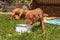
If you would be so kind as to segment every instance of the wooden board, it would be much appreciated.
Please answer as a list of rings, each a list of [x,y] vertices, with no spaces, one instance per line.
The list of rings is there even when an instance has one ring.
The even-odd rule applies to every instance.
[[[60,0],[35,0],[38,2],[36,3],[43,4],[60,4]]]

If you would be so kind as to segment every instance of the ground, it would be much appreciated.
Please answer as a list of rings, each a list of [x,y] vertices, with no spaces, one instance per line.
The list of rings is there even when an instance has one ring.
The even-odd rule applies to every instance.
[[[20,34],[22,33],[18,33],[14,30],[16,30],[16,24],[23,23],[24,23],[24,22],[23,18],[22,20],[12,20],[8,19],[10,18],[10,15],[5,14],[7,15],[1,15],[0,13],[0,40],[60,40],[60,26],[56,25],[48,24],[45,23],[46,28],[47,30],[47,34],[46,35],[42,33],[42,29],[39,29],[35,28],[35,31],[31,33],[24,33]]]

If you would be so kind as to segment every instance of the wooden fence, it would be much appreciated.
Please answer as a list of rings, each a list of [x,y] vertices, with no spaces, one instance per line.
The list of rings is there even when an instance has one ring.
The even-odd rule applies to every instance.
[[[36,3],[47,4],[60,4],[60,0],[35,0],[38,2]]]
[[[47,15],[48,13],[50,17],[51,16],[60,17],[60,0],[33,0],[30,7],[32,9],[38,8],[38,7],[43,9],[43,11],[47,13]]]

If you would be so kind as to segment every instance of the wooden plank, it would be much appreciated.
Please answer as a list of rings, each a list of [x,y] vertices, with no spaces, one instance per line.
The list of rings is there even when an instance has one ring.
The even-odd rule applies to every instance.
[[[35,0],[38,2],[36,3],[43,4],[60,4],[60,0]]]

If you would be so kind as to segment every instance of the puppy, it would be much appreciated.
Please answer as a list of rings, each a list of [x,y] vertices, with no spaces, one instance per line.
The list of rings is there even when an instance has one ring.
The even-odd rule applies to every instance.
[[[24,9],[20,8],[17,8],[13,10],[12,13],[11,18],[12,20],[16,20],[21,19],[22,14],[24,13]]]
[[[18,20],[22,18],[26,19],[25,18],[26,11],[27,12],[31,10],[26,10],[21,8],[17,8],[13,10],[12,13],[11,18],[9,19],[14,20]],[[34,10],[37,11],[37,9]],[[42,12],[42,10],[39,11]],[[46,14],[45,15],[46,17]]]
[[[40,21],[40,24],[44,32],[46,32],[46,30],[43,19],[43,13],[42,9],[38,8],[37,9],[28,11],[27,13],[26,11],[25,19],[25,23],[28,24],[33,25],[34,27],[34,23],[38,21]]]

